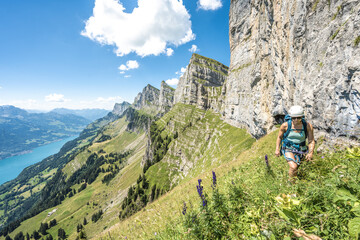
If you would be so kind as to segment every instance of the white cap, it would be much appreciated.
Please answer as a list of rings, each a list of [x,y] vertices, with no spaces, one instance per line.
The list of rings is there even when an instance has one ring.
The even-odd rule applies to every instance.
[[[304,116],[304,109],[300,106],[292,106],[289,111],[290,118],[291,117],[300,117]]]

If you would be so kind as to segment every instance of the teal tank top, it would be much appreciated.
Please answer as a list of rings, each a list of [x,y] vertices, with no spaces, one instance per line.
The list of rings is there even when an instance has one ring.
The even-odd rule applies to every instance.
[[[306,139],[304,128],[302,126],[302,129],[291,129],[289,135],[288,134],[287,139],[291,141],[296,144],[299,144],[307,140]],[[298,131],[301,130],[300,132],[295,132]],[[292,127],[291,125],[290,127]]]

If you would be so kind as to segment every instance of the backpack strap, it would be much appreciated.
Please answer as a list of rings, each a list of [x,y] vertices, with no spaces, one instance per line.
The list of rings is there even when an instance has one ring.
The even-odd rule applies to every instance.
[[[292,126],[292,122],[291,118],[287,120],[288,125],[287,130],[284,134],[283,137],[283,139],[286,139],[288,136],[291,130]]]
[[[304,117],[303,117],[301,121],[302,121],[303,126],[305,135],[305,137],[306,139],[308,135],[307,130],[307,123]]]

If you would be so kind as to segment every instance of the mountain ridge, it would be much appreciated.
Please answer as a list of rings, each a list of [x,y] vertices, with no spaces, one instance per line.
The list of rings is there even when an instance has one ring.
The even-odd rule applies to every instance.
[[[20,154],[26,151],[29,151],[39,146],[66,138],[70,136],[76,135],[91,121],[82,117],[71,114],[59,114],[54,112],[44,113],[29,113],[25,110],[11,106],[0,106],[0,159],[1,159]]]

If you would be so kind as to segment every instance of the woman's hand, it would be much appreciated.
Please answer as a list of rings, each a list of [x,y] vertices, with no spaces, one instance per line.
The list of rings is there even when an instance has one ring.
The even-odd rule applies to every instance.
[[[308,153],[305,158],[306,158],[307,161],[311,161],[313,157],[313,153]]]
[[[278,149],[276,149],[275,154],[278,158],[280,155],[280,150]]]

